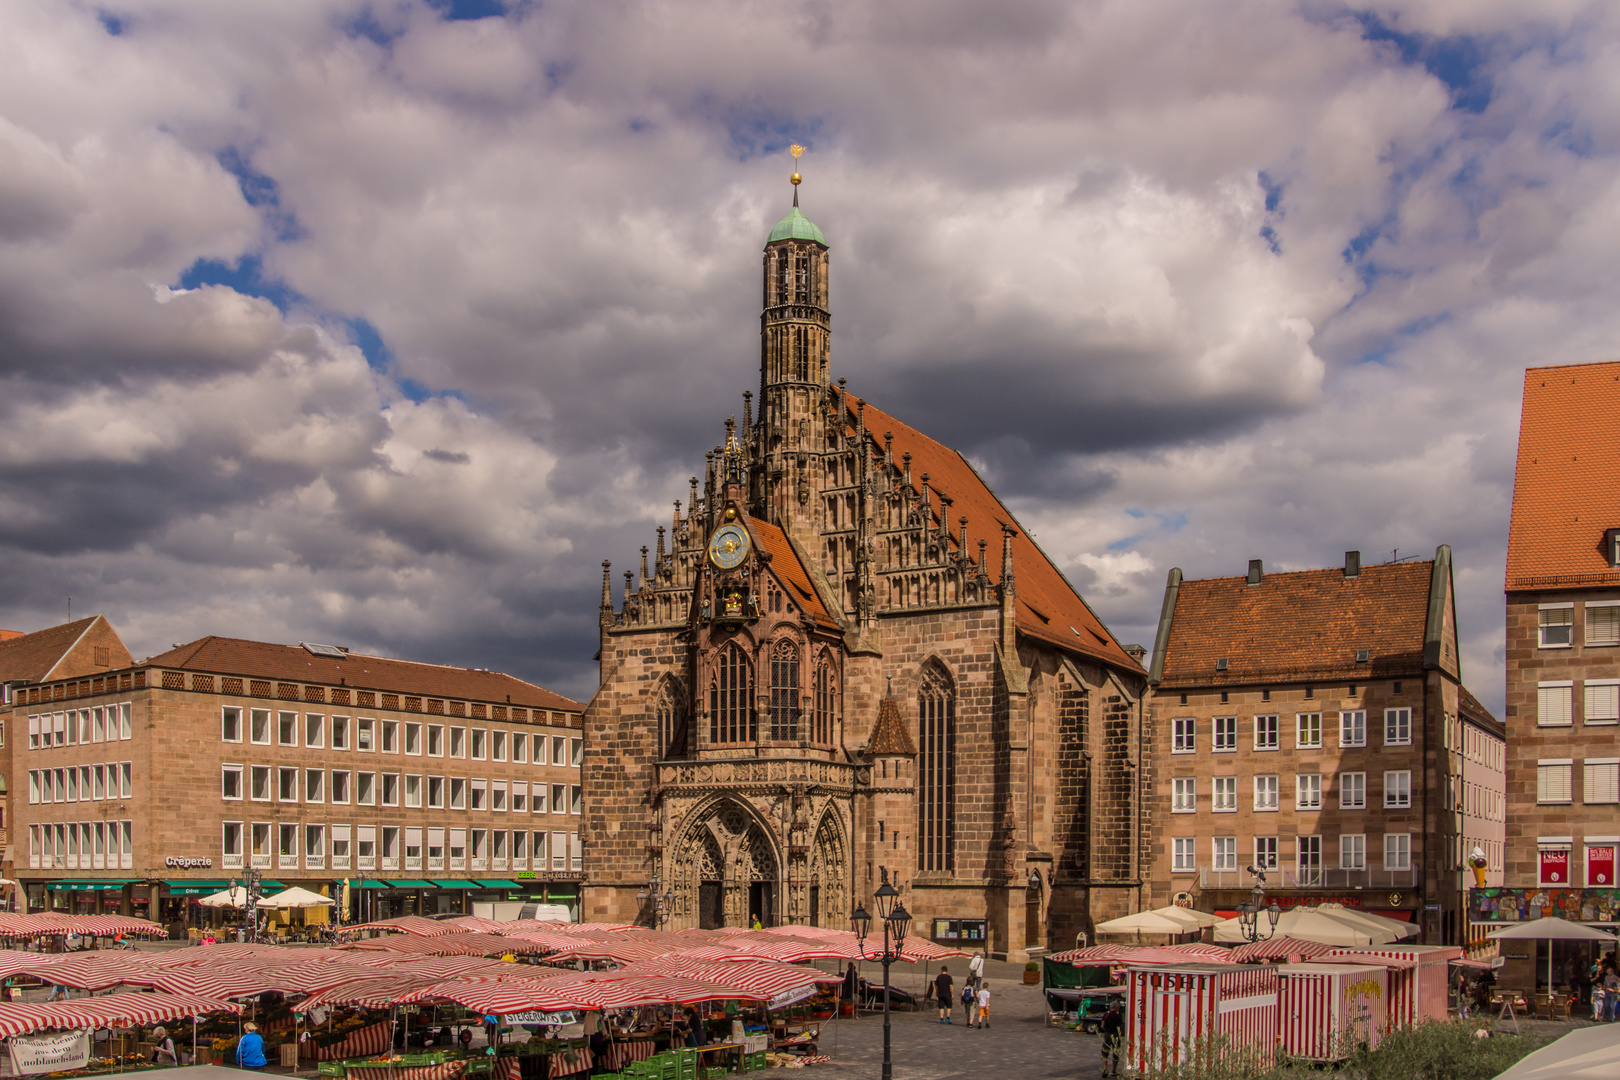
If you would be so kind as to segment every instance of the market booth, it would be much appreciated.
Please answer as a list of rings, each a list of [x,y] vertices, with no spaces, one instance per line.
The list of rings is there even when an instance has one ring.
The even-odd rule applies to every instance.
[[[1462,948],[1454,946],[1439,946],[1389,944],[1373,946],[1335,949],[1321,957],[1323,961],[1337,963],[1376,963],[1389,969],[1389,1027],[1409,1027],[1430,1020],[1445,1022],[1449,1016],[1449,966],[1451,961],[1462,957]]]
[[[1324,1063],[1344,1060],[1357,1045],[1376,1047],[1387,1024],[1389,977],[1384,967],[1322,963],[1301,963],[1278,966],[1280,1006],[1280,1048],[1285,1055]]]
[[[1274,966],[1197,963],[1174,966],[1130,967],[1127,971],[1126,1059],[1129,1068],[1142,1072],[1188,1063],[1220,1042],[1225,1055],[1253,1055],[1261,1064],[1273,1060],[1278,1037],[1279,979]]]

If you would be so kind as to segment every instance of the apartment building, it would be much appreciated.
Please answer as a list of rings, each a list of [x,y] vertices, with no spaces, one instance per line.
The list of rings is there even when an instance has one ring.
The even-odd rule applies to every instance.
[[[1177,902],[1230,917],[1263,872],[1268,899],[1285,906],[1333,902],[1420,924],[1424,942],[1453,943],[1464,938],[1464,861],[1478,845],[1498,873],[1502,861],[1504,729],[1460,683],[1449,548],[1441,546],[1433,559],[1362,567],[1358,552],[1347,553],[1343,568],[1267,574],[1256,559],[1245,576],[1190,580],[1171,570],[1149,675],[1154,688],[1144,764],[1152,903]]]
[[[107,674],[48,680],[13,690],[9,774],[17,779],[15,872],[33,909],[123,910],[169,921],[187,918],[187,901],[257,870],[270,890],[294,883],[336,897],[347,891],[350,915],[367,917],[463,910],[471,899],[538,899],[576,904],[581,871],[580,703],[502,673],[368,656],[321,644],[284,645],[210,636]]]
[[[1620,407],[1620,362],[1527,369],[1506,569],[1506,723],[1511,734],[1507,774],[1509,813],[1516,826],[1508,845],[1506,891],[1485,891],[1478,901],[1482,918],[1507,911],[1510,919],[1554,910],[1567,918],[1606,923],[1620,922],[1620,893],[1615,884],[1616,848],[1620,843],[1620,433],[1613,420]],[[1528,913],[1527,899],[1544,908]]]

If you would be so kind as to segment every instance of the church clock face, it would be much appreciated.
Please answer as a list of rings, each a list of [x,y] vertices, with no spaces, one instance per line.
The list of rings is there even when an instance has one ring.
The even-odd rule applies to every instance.
[[[728,570],[737,567],[747,558],[750,547],[750,540],[747,531],[735,522],[722,525],[712,534],[709,544],[709,558],[717,568]]]

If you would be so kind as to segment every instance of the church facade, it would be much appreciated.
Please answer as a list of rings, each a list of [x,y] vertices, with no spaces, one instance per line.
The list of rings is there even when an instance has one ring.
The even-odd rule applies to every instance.
[[[1032,948],[1067,948],[1101,920],[1136,910],[1142,884],[1144,672],[962,456],[855,395],[830,375],[830,245],[799,208],[795,203],[765,243],[758,417],[751,391],[670,520],[616,590],[610,563],[603,562],[599,688],[584,715],[584,918],[671,928],[800,923],[844,927],[885,875],[899,887],[918,935],[1019,960]]]

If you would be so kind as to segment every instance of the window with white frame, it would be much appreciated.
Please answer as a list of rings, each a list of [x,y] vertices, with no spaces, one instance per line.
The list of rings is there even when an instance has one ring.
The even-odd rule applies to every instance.
[[[361,806],[368,806],[375,805],[376,797],[376,773],[368,771],[358,771],[355,775],[355,804]]]
[[[488,868],[488,830],[480,828],[475,828],[468,831],[468,857],[470,861],[470,868],[476,870],[483,870]]]
[[[1172,873],[1190,873],[1196,871],[1196,839],[1178,837],[1172,839]]]
[[[325,715],[309,713],[305,717],[305,747],[315,749],[323,748],[325,744]]]
[[[1568,726],[1572,724],[1572,682],[1567,680],[1560,681],[1546,681],[1538,684],[1538,726]]]
[[[404,808],[422,808],[422,775],[407,774],[404,778]]]
[[[376,723],[374,718],[360,718],[355,721],[355,747],[358,752],[374,752],[376,748],[375,741],[375,733]]]
[[[330,731],[331,748],[336,751],[347,751],[349,747],[349,718],[341,716],[332,716],[329,723]]]
[[[1583,722],[1588,725],[1613,725],[1620,721],[1620,680],[1608,679],[1587,679],[1584,685],[1584,703]]]
[[[319,869],[323,867],[326,855],[326,826],[319,824],[305,825],[305,857],[304,864],[306,869]]]
[[[1411,806],[1411,772],[1406,770],[1384,772],[1383,804],[1384,808],[1404,808]]]
[[[379,802],[382,807],[396,807],[400,805],[400,774],[390,773],[381,773],[379,777]]]
[[[567,814],[567,786],[560,784],[552,784],[551,789],[551,812],[558,814]]]
[[[449,731],[448,756],[456,758],[466,758],[466,729],[459,727],[451,727]]]
[[[271,714],[269,709],[250,709],[249,734],[250,742],[257,745],[268,745],[271,741]]]
[[[1263,871],[1273,871],[1279,869],[1279,845],[1277,836],[1256,836],[1254,842],[1255,861],[1253,866]]]
[[[1339,839],[1340,859],[1340,870],[1364,870],[1366,866],[1366,834],[1341,834]]]
[[[401,853],[401,827],[384,825],[379,828],[378,837],[378,852],[381,870],[399,869]]]
[[[553,832],[551,835],[552,867],[554,871],[563,871],[567,869],[568,842],[568,834],[564,832]]]
[[[426,731],[426,752],[429,757],[443,757],[445,752],[444,747],[444,726],[437,724],[428,724]]]
[[[487,779],[474,778],[469,783],[468,808],[475,811],[488,809],[488,783]]]
[[[568,833],[570,854],[569,861],[569,871],[577,873],[583,869],[583,850],[581,845],[579,832],[575,831]]]
[[[1586,758],[1584,764],[1583,801],[1588,805],[1620,803],[1620,758]]]
[[[1254,717],[1254,749],[1258,751],[1278,750],[1280,746],[1279,729],[1280,731],[1279,716],[1275,714],[1269,715],[1258,715]]]
[[[244,822],[222,822],[222,863],[224,868],[237,869],[243,867],[243,852]]]
[[[527,869],[529,864],[528,849],[529,831],[520,829],[511,831],[511,869],[516,870],[522,870]]]
[[[378,722],[378,752],[396,754],[400,752],[399,733],[399,721],[383,719]]]
[[[445,847],[446,829],[442,827],[429,827],[427,831],[427,869],[432,870],[445,870]]]
[[[1212,848],[1213,869],[1217,871],[1235,871],[1237,867],[1237,838],[1233,836],[1213,837]]]
[[[1322,808],[1322,776],[1318,773],[1296,775],[1296,809],[1305,810],[1318,810]]]
[[[1322,841],[1320,835],[1302,835],[1296,838],[1296,873],[1298,883],[1302,885],[1321,885],[1323,869],[1322,856]]]
[[[507,832],[503,830],[494,830],[489,833],[489,856],[491,869],[504,870],[508,868],[507,864],[508,858]]]
[[[467,830],[463,828],[453,828],[448,830],[447,839],[449,858],[449,868],[455,870],[462,870],[466,868],[467,843]]]
[[[305,801],[311,804],[324,802],[325,780],[325,770],[319,769],[310,769],[305,771]]]
[[[583,811],[582,789],[582,785],[570,785],[570,800],[569,813],[573,815],[581,815]]]
[[[1322,748],[1323,744],[1323,735],[1322,714],[1318,712],[1296,714],[1296,747],[1300,749]]]
[[[1177,813],[1196,813],[1196,779],[1189,777],[1177,777],[1172,780],[1173,789],[1172,812]]]
[[[1196,718],[1190,717],[1178,717],[1172,719],[1173,731],[1173,753],[1193,753],[1196,749],[1195,731],[1196,727]]]
[[[1539,636],[1538,643],[1540,648],[1566,648],[1571,645],[1573,621],[1573,601],[1558,604],[1542,605],[1539,610]]]
[[[356,847],[356,868],[360,870],[376,870],[376,858],[377,854],[376,841],[376,825],[362,825],[356,827],[355,843]]]
[[[350,799],[350,785],[351,773],[346,770],[335,770],[331,772],[329,791],[329,801],[334,804],[347,804]]]
[[[1584,642],[1588,646],[1620,645],[1620,601],[1586,601],[1585,606],[1585,629]]]
[[[1387,708],[1385,714],[1384,745],[1410,745],[1412,740],[1411,708]]]
[[[272,786],[272,772],[270,766],[260,766],[256,765],[249,768],[249,791],[250,797],[253,801],[264,802],[272,801],[274,794]]]
[[[221,727],[222,733],[222,741],[229,743],[239,743],[243,741],[242,708],[235,706],[223,706],[222,711]]]
[[[1573,763],[1571,759],[1539,760],[1537,766],[1538,781],[1537,802],[1541,804],[1567,804],[1572,802],[1572,775]]]
[[[494,730],[489,733],[490,745],[490,759],[497,762],[503,762],[507,760],[508,750],[508,739],[506,731]]]
[[[519,781],[511,781],[511,812],[516,813],[525,813],[529,811],[528,794],[529,786],[527,782]]]
[[[331,868],[335,870],[345,870],[350,867],[351,857],[351,825],[334,824],[330,828],[330,848]]]
[[[429,776],[426,780],[426,796],[425,801],[428,809],[443,809],[445,805],[445,777]]]
[[[1339,744],[1341,748],[1366,746],[1366,710],[1348,710],[1340,712],[1340,729]]]
[[[40,749],[40,717],[37,715],[32,715],[28,717],[29,741],[29,750]]]
[[[1217,752],[1235,752],[1237,748],[1237,716],[1220,716],[1213,718],[1213,750]]]
[[[223,764],[222,769],[222,799],[230,801],[238,801],[243,799],[243,766],[239,764]]]
[[[294,869],[298,867],[300,843],[299,826],[295,823],[279,823],[278,830],[277,866],[282,869]]]
[[[1366,774],[1362,772],[1345,772],[1338,775],[1339,803],[1341,809],[1364,809],[1366,805]]]
[[[404,725],[404,753],[408,756],[418,756],[422,755],[421,736],[422,725],[418,722],[412,722],[406,721]]]
[[[277,744],[286,747],[298,747],[298,727],[299,713],[290,711],[283,711],[278,713],[277,724]]]
[[[502,813],[507,810],[507,794],[508,782],[504,780],[492,780],[490,784],[489,795],[490,800],[489,804],[491,812]]]
[[[463,778],[449,778],[450,809],[459,810],[467,808],[467,795],[468,781]]]
[[[421,870],[423,865],[424,831],[421,827],[406,826],[404,832],[403,853],[405,869]]]
[[[511,761],[516,764],[527,763],[528,739],[527,733],[519,732],[511,732]]]
[[[1384,837],[1384,856],[1383,863],[1385,871],[1403,871],[1411,869],[1411,833],[1386,833]]]
[[[570,741],[570,763],[572,767],[577,768],[581,767],[583,759],[583,738],[572,738]]]
[[[257,869],[270,869],[273,865],[273,842],[272,823],[264,822],[254,822],[250,824],[249,841],[249,856],[253,867]]]
[[[1237,808],[1237,776],[1219,776],[1213,778],[1212,812],[1235,812]]]
[[[1256,775],[1254,779],[1254,811],[1276,811],[1279,807],[1279,794],[1280,784],[1278,775]]]
[[[537,870],[544,870],[548,868],[549,856],[548,832],[536,830],[531,833],[531,866]]]
[[[488,751],[488,732],[484,729],[471,729],[469,733],[469,740],[470,756],[472,760],[486,760]]]

